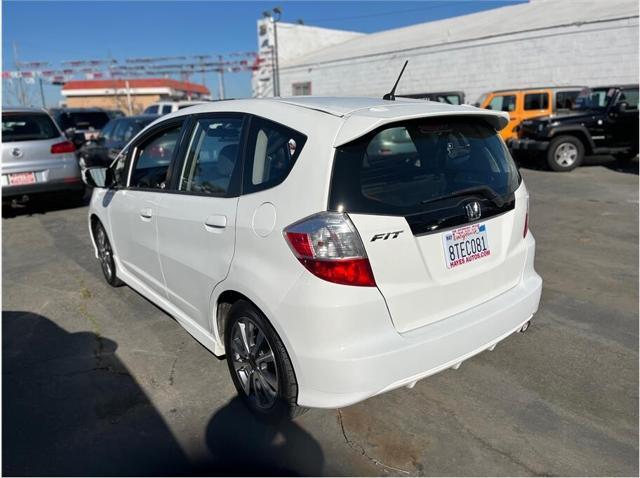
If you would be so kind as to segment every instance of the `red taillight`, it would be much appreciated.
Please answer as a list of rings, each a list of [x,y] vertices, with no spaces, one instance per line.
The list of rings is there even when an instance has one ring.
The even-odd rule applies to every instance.
[[[76,151],[75,145],[70,141],[63,141],[65,142],[57,143],[51,146],[51,153],[53,154],[72,153]]]
[[[358,258],[360,259],[324,260],[300,259],[301,263],[311,272],[318,277],[337,284],[374,287],[376,285],[368,258]]]
[[[329,212],[325,212],[312,216],[285,229],[284,234],[290,247],[298,259],[305,268],[318,277],[329,282],[346,285],[373,287],[376,285],[372,270],[363,245],[350,220],[346,214]]]
[[[300,257],[313,257],[313,252],[309,241],[309,237],[307,233],[295,232],[286,232],[286,236],[291,246],[298,253]]]

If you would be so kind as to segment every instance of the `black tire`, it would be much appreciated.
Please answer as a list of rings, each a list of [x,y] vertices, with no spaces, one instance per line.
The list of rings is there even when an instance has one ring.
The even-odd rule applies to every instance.
[[[107,283],[113,287],[119,287],[125,284],[117,277],[116,266],[113,256],[113,251],[107,234],[101,222],[96,221],[93,227],[94,239],[98,250],[98,254],[103,274]]]
[[[284,419],[292,419],[304,413],[307,409],[297,406],[298,385],[290,358],[281,340],[264,315],[253,304],[240,299],[231,306],[225,325],[224,338],[228,368],[238,394],[251,411],[261,418],[276,421]],[[236,334],[244,328],[248,346],[243,347]],[[260,359],[267,357],[265,341],[273,355],[274,361],[258,363]],[[277,383],[278,389],[273,392],[273,387],[269,388],[269,383]],[[263,338],[259,340],[259,332],[263,333]],[[241,377],[246,377],[245,386]],[[249,395],[244,388],[249,386]],[[263,346],[256,346],[257,341]],[[252,344],[256,350],[251,350]],[[265,377],[269,377],[268,384]]]
[[[565,135],[554,138],[550,143],[547,152],[547,162],[550,169],[557,172],[567,172],[572,170],[581,165],[584,159],[585,149],[584,145],[580,139],[574,136]]]

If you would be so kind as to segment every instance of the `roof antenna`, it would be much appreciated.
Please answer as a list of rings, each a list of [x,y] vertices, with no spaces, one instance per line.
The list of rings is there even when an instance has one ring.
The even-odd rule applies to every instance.
[[[408,63],[408,60],[406,60],[398,77],[391,91],[383,96],[383,100],[386,100],[395,101],[395,91],[398,84]]]

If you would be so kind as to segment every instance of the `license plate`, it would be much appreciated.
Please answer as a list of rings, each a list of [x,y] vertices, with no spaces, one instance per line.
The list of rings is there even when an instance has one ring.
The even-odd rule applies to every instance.
[[[18,185],[31,184],[36,183],[35,172],[26,172],[24,173],[17,173],[9,174],[8,177],[9,181],[9,185]]]
[[[443,233],[443,240],[445,260],[448,269],[452,269],[481,259],[490,256],[491,252],[489,246],[486,224],[472,224]]]

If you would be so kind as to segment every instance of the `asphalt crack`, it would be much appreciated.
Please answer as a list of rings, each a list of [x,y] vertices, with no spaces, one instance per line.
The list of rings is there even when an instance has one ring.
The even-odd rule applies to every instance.
[[[174,385],[174,380],[176,365],[179,358],[181,352],[184,347],[185,343],[184,339],[180,344],[180,345],[176,351],[175,357],[172,363],[170,370],[169,377],[168,376],[169,385],[172,386]]]
[[[99,369],[103,367],[103,363],[104,341],[100,331],[100,328],[97,320],[93,314],[89,312],[88,306],[88,302],[92,297],[92,293],[88,288],[84,286],[84,283],[81,279],[80,284],[80,295],[81,301],[78,306],[78,310],[83,318],[87,321],[95,335],[96,343],[96,347],[93,352],[96,363],[96,369]]]
[[[347,445],[352,449],[359,453],[372,463],[387,470],[391,470],[405,474],[410,475],[410,472],[399,468],[388,465],[372,457],[368,454],[363,446],[349,439],[347,435],[343,420],[342,413],[340,409],[338,409],[338,418],[343,436]]]

